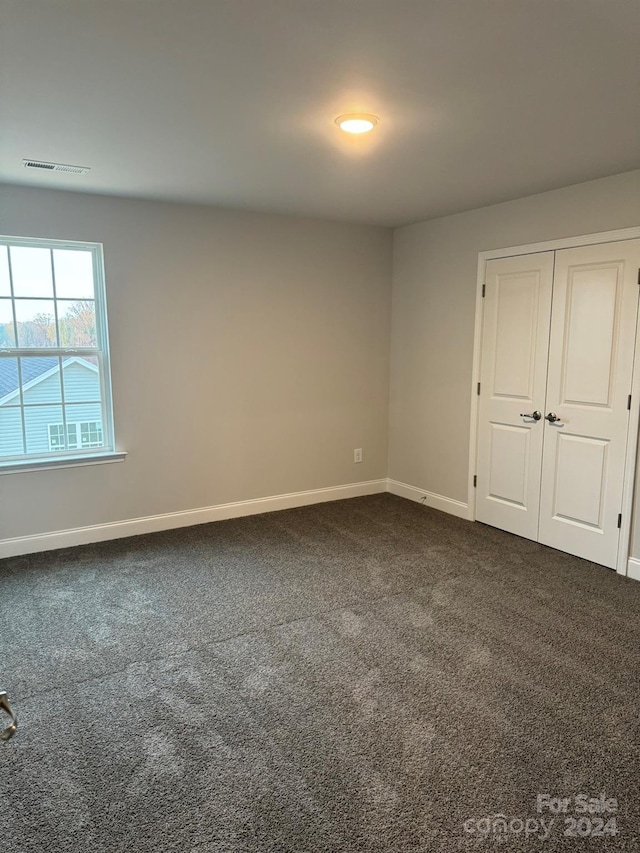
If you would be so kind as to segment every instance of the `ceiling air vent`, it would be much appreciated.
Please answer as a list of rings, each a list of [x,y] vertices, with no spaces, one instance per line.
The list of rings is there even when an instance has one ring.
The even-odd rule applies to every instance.
[[[77,166],[68,164],[54,163],[36,160],[27,159],[23,159],[22,164],[25,168],[31,168],[44,170],[48,171],[82,175],[86,174],[90,171],[90,167]]]

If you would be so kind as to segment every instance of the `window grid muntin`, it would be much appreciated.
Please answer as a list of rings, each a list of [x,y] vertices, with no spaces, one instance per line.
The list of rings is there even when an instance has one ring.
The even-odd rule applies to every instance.
[[[3,236],[0,240],[0,244],[7,247],[9,282],[16,347],[0,349],[0,358],[18,357],[18,384],[20,404],[23,454],[0,456],[0,462],[26,462],[58,456],[58,452],[42,453],[27,453],[27,439],[25,417],[25,410],[40,405],[61,405],[64,414],[66,407],[77,405],[100,405],[103,442],[101,448],[88,448],[82,455],[115,450],[112,395],[110,376],[110,367],[103,251],[101,244],[62,240]],[[52,274],[54,282],[54,306],[56,305],[54,249],[91,252],[94,300],[64,297],[59,301],[93,301],[95,310],[96,347],[68,347],[24,348],[18,347],[17,326],[15,307],[16,299],[34,299],[38,297],[16,297],[13,284],[13,271],[11,265],[11,246],[40,247],[48,249],[52,266]],[[61,386],[63,382],[62,369],[62,358],[85,355],[96,358],[102,400],[33,404],[24,404],[23,383],[20,357],[32,356],[59,357]],[[56,314],[56,334],[59,345],[61,338]],[[63,455],[71,455],[75,451],[63,451]],[[5,408],[18,408],[14,405]]]

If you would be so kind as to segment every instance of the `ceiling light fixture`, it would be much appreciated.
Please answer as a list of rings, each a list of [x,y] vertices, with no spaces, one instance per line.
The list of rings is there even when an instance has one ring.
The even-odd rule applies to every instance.
[[[341,115],[336,118],[336,124],[344,131],[351,134],[360,134],[370,132],[378,124],[379,118],[371,114],[365,114],[356,113]]]

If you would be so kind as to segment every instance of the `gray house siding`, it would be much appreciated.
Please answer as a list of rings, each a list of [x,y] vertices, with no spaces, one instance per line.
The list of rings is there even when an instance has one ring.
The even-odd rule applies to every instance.
[[[64,367],[65,399],[67,403],[91,400],[100,401],[100,382],[98,372],[77,363],[75,363]]]
[[[0,438],[3,450],[8,455],[15,455],[23,453],[22,438],[22,430],[20,410],[0,407]]]

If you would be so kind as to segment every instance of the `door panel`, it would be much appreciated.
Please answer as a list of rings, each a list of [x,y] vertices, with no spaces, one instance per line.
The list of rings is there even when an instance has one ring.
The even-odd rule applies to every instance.
[[[603,527],[603,513],[607,482],[607,450],[609,442],[587,437],[559,433],[555,445],[556,454],[553,517],[601,531]]]
[[[491,423],[491,445],[489,471],[488,496],[491,500],[501,501],[525,509],[527,501],[527,461],[529,457],[529,446],[530,428],[503,424]]]
[[[567,295],[564,354],[560,380],[562,402],[567,404],[610,406],[615,353],[615,328],[622,288],[621,264],[614,264],[591,267],[569,267],[566,285]]]
[[[525,273],[496,275],[495,285],[495,305],[497,313],[495,320],[495,357],[492,381],[492,393],[494,397],[517,398],[524,401],[531,401],[533,392],[532,385],[535,362],[535,334],[537,319],[537,306],[539,295],[539,283],[538,274]]]
[[[615,568],[619,535],[618,518],[621,506],[628,420],[627,400],[631,389],[638,295],[637,275],[640,264],[640,239],[558,251],[556,255],[546,404],[545,413],[555,413],[559,419],[553,423],[544,420],[544,444],[539,531],[539,542]]]
[[[544,423],[522,416],[543,408],[545,396],[554,253],[548,252],[491,261],[487,263],[484,311],[479,414],[476,518],[481,521],[528,538],[537,539],[540,490],[540,477]]]

